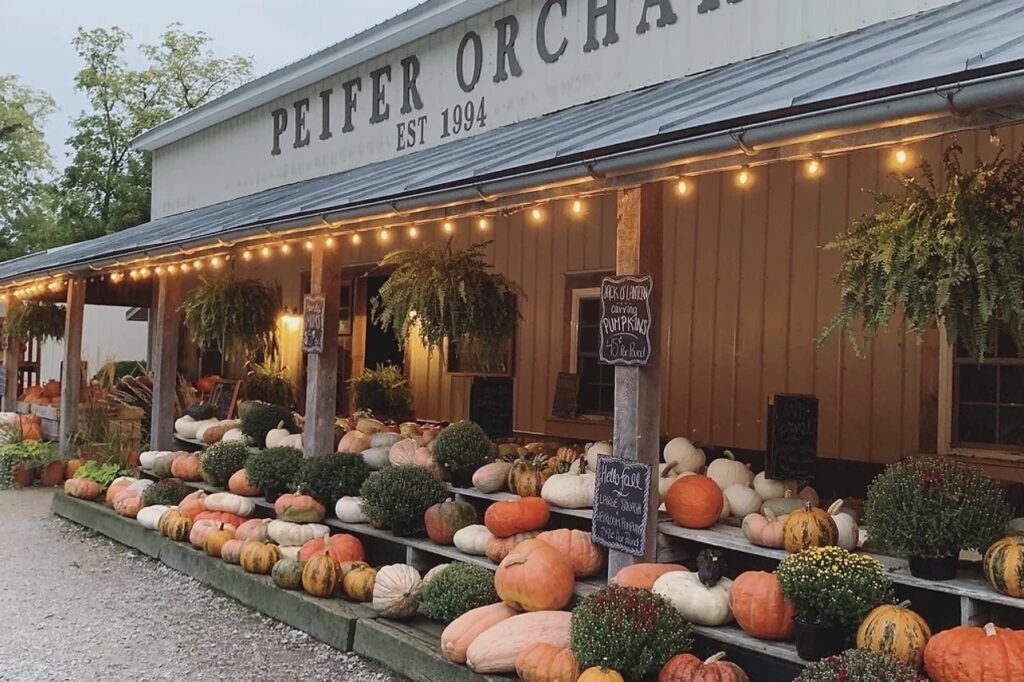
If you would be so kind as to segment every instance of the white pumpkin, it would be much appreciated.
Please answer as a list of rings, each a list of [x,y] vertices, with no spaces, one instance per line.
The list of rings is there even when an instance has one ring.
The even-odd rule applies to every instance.
[[[653,592],[666,598],[683,616],[689,622],[701,625],[712,626],[724,625],[732,620],[729,593],[732,583],[728,578],[722,578],[713,586],[704,585],[696,572],[674,571],[663,575],[656,580],[653,586]]]
[[[244,442],[248,443],[248,438],[240,428],[232,428],[225,432],[224,436],[221,438],[222,442]]]
[[[662,463],[659,467],[659,477],[658,481],[659,495],[663,499],[671,486],[676,480],[683,477],[697,475],[695,472],[678,472],[676,463]]]
[[[327,525],[313,523],[299,524],[275,519],[269,523],[267,531],[270,538],[279,545],[283,547],[300,547],[307,542],[316,538],[323,538],[330,535],[330,529]]]
[[[382,617],[394,619],[412,618],[417,613],[420,599],[421,577],[417,570],[405,564],[394,564],[378,569],[373,592],[372,607]]]
[[[284,427],[284,423],[282,420],[277,427],[268,431],[265,440],[265,445],[267,449],[281,446],[281,441],[291,435],[290,431]]]
[[[279,447],[287,447],[301,450],[303,447],[303,434],[293,434],[284,438],[279,441]]]
[[[722,458],[716,459],[708,465],[707,476],[716,482],[723,491],[730,486],[736,484],[742,484],[748,486],[752,484],[754,476],[748,465],[735,460],[733,453],[727,450]]]
[[[168,511],[175,507],[164,505],[152,505],[141,509],[136,516],[136,520],[145,528],[151,530],[156,530],[163,515]]]
[[[219,492],[208,495],[205,499],[205,506],[207,510],[212,511],[232,513],[244,517],[249,517],[255,510],[255,504],[252,499],[231,493],[227,492]]]
[[[154,483],[154,481],[150,479],[138,479],[129,484],[126,488],[126,490],[140,493],[144,492],[148,487]]]
[[[1024,517],[1016,517],[1011,519],[1008,525],[1008,534],[1024,534]]]
[[[488,542],[493,536],[485,525],[475,524],[461,528],[455,533],[453,541],[456,548],[466,554],[477,556],[484,556],[486,553],[486,546]]]
[[[585,458],[589,469],[596,472],[598,464],[598,458],[601,456],[609,456],[613,455],[613,445],[609,442],[597,442],[590,445],[586,450]]]
[[[428,570],[428,572],[423,576],[420,588],[422,590],[426,588],[429,583],[446,569],[452,566],[452,563],[442,563]]]
[[[728,518],[732,515],[732,510],[731,510],[728,498],[725,498],[723,493],[723,506],[722,510],[720,514],[719,520],[724,520]]]
[[[352,496],[346,496],[339,499],[335,507],[335,515],[341,521],[347,523],[367,523],[370,521],[363,511],[361,498]]]
[[[829,507],[828,512],[832,517],[838,530],[838,545],[847,550],[852,551],[856,549],[859,543],[859,525],[856,520],[852,515],[841,512],[843,505],[843,499],[838,499]]]
[[[196,422],[195,427],[196,427],[194,439],[199,440],[203,440],[203,437],[207,429],[220,426],[220,420],[216,419],[209,419]]]
[[[760,496],[752,489],[745,485],[739,484],[735,484],[723,490],[723,494],[729,505],[731,515],[742,518],[748,515],[759,511],[763,502]]]
[[[596,483],[596,473],[567,473],[552,475],[543,485],[540,497],[551,505],[568,509],[579,509],[588,508],[593,506]]]
[[[278,549],[283,559],[287,559],[298,560],[301,552],[301,546],[280,546]]]
[[[174,427],[177,434],[185,438],[194,439],[196,434],[196,420],[190,416],[186,415],[175,421]]]
[[[706,456],[703,450],[695,447],[690,440],[684,437],[679,437],[671,440],[664,447],[663,454],[665,462],[675,464],[675,470],[680,473],[685,472],[697,472],[706,464]]]
[[[157,476],[162,478],[170,476],[172,462],[179,453],[166,451],[160,451],[150,458],[150,466],[146,467]]]
[[[391,432],[380,432],[374,434],[370,439],[370,448],[389,448],[397,442],[406,438],[402,434]]]
[[[816,507],[820,506],[820,496],[814,488],[810,486],[806,486],[800,490],[797,496],[800,499],[810,502],[813,507]]]
[[[766,472],[761,472],[755,476],[753,483],[754,490],[763,501],[785,497],[786,488],[784,481],[780,481],[767,478]]]
[[[151,469],[155,459],[160,453],[160,451],[146,451],[139,454],[139,464],[144,469]]]
[[[372,447],[367,449],[362,452],[362,456],[368,467],[372,470],[379,470],[385,468],[390,464],[389,455],[390,447],[381,447]]]

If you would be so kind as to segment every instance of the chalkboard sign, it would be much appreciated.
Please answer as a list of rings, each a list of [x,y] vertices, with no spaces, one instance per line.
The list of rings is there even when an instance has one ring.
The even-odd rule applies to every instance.
[[[308,294],[304,297],[303,314],[303,325],[302,348],[303,352],[309,354],[321,354],[324,349],[324,319],[326,299],[323,295]]]
[[[644,556],[646,548],[646,532],[649,510],[652,469],[649,465],[615,457],[600,456],[598,460],[597,478],[593,508],[592,540],[606,547],[635,556]]]
[[[222,420],[231,419],[235,411],[242,382],[237,380],[222,380],[216,382],[209,398],[208,402],[214,410],[216,417]]]
[[[809,481],[814,478],[817,455],[818,425],[818,398],[814,396],[790,395],[775,395],[768,409],[768,450],[766,464],[766,474],[769,479]]]
[[[603,278],[601,289],[601,303],[599,359],[602,364],[621,366],[643,366],[649,364],[652,353],[652,314],[650,301],[653,291],[653,277],[627,277]]]
[[[578,414],[578,403],[581,378],[578,374],[564,373],[559,373],[557,377],[556,382],[552,412],[553,417],[565,419],[574,419]]]
[[[511,378],[486,378],[478,377],[473,379],[470,395],[470,420],[480,425],[491,439],[510,437],[513,433],[514,383]]]

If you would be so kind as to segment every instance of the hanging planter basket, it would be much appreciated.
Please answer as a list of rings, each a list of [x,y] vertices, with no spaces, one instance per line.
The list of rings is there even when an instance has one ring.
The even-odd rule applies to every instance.
[[[258,280],[227,277],[204,279],[183,304],[184,321],[193,342],[202,349],[219,349],[226,359],[242,357],[247,358],[270,349],[273,345],[277,314],[279,309],[276,294],[271,288]]]
[[[52,303],[35,301],[23,302],[18,301],[9,305],[6,321],[6,332],[10,338],[19,342],[34,339],[41,341],[62,339],[64,335],[66,315],[64,306]]]

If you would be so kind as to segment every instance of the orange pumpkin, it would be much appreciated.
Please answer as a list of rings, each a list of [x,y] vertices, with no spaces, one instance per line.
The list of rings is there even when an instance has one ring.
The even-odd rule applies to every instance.
[[[683,527],[699,529],[713,526],[718,520],[724,507],[724,497],[721,489],[715,481],[705,476],[696,475],[679,478],[669,489],[664,500],[666,509],[675,522]]]
[[[755,638],[766,640],[789,640],[795,633],[795,608],[783,595],[775,573],[749,571],[743,573],[734,580],[729,592],[730,605],[734,618],[743,631]]]
[[[261,496],[262,490],[257,487],[252,485],[249,480],[244,468],[234,473],[228,480],[228,488],[231,493],[242,496]]]
[[[579,676],[579,667],[575,654],[569,649],[564,649],[548,643],[538,642],[523,649],[516,658],[515,663],[516,673],[523,682],[576,682]]]
[[[538,539],[554,547],[567,557],[572,565],[576,579],[590,577],[596,575],[600,570],[604,562],[605,553],[603,548],[594,544],[591,539],[590,533],[581,530],[559,529],[544,532],[538,535]]]
[[[60,397],[61,393],[61,383],[55,380],[51,380],[44,384],[41,391],[41,396],[51,399]]]
[[[65,493],[72,497],[87,500],[95,500],[99,495],[101,491],[99,484],[93,480],[69,478],[65,482],[64,487]]]
[[[691,654],[680,654],[670,659],[661,670],[657,682],[749,682],[749,676],[737,665],[724,660],[726,653],[719,653],[704,661]]]
[[[41,421],[39,415],[19,415],[20,429],[23,440],[30,440],[37,441],[42,440]]]
[[[494,578],[495,589],[499,597],[513,608],[520,611],[550,611],[564,608],[572,596],[575,585],[575,579],[572,564],[561,552],[550,545],[537,539],[531,539],[520,544],[500,563]]]
[[[135,479],[127,478],[121,478],[114,481],[108,486],[105,498],[105,502],[107,505],[112,507],[116,497],[130,485],[134,482]]]
[[[614,578],[613,582],[618,585],[652,591],[654,583],[664,574],[677,571],[688,571],[684,566],[676,564],[639,563],[621,568]]]
[[[929,640],[925,648],[924,659],[925,669],[932,682],[1019,682],[1024,679],[1024,631],[999,628],[990,623],[982,627],[961,626],[938,633]]]
[[[201,461],[199,456],[194,454],[182,454],[174,458],[171,465],[171,475],[184,481],[202,481]]]
[[[284,494],[277,498],[274,505],[275,513],[278,519],[285,521],[297,523],[318,523],[326,516],[326,509],[311,496],[303,494]]]
[[[269,519],[248,519],[238,526],[235,533],[235,539],[244,540],[255,540],[264,542],[269,540]]]
[[[244,517],[228,512],[204,511],[199,513],[194,517],[193,521],[198,521],[209,520],[230,525],[236,529],[242,525],[247,519]]]
[[[496,564],[500,564],[504,559],[516,546],[525,541],[536,537],[540,534],[534,530],[534,532],[522,533],[506,538],[498,538],[491,536],[487,541],[485,548],[485,556]]]
[[[80,468],[86,463],[86,459],[80,458],[73,458],[67,461],[65,465],[65,478],[70,479],[74,478]]]
[[[324,598],[334,595],[341,580],[341,572],[339,563],[326,552],[320,552],[312,557],[303,567],[301,581],[303,589],[311,595]]]
[[[243,546],[240,555],[240,564],[243,570],[249,573],[267,575],[271,574],[274,564],[282,558],[279,546],[269,543],[250,541]]]
[[[131,490],[124,490],[115,497],[112,505],[115,512],[120,515],[130,518],[135,518],[143,506],[141,494],[137,491]]]
[[[185,497],[178,505],[180,511],[188,515],[190,519],[194,521],[198,515],[206,511],[205,500],[207,493],[201,490],[197,490]]]
[[[221,557],[222,549],[226,543],[233,540],[234,530],[228,530],[229,527],[223,525],[219,528],[211,531],[207,533],[203,543],[203,548],[206,553],[213,557]]]
[[[319,554],[327,553],[339,564],[350,562],[365,562],[365,554],[363,546],[360,540],[354,536],[346,534],[335,534],[326,539],[322,538],[316,538],[305,543],[300,549],[299,558],[303,561],[309,561]]]
[[[485,525],[496,538],[505,538],[521,533],[539,530],[545,527],[550,517],[550,510],[548,504],[542,499],[538,497],[525,497],[519,500],[495,502],[488,507],[485,513]]]

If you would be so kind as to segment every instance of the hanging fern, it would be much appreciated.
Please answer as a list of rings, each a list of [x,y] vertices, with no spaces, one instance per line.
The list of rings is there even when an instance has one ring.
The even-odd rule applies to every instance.
[[[226,359],[238,357],[251,357],[272,347],[278,309],[276,296],[272,289],[258,280],[227,277],[211,279],[204,279],[183,304],[184,320],[193,342],[203,349],[219,349]]]
[[[479,350],[481,362],[486,367],[501,366],[518,322],[517,296],[522,295],[521,289],[512,280],[493,272],[483,253],[489,242],[453,251],[449,242],[447,248],[429,244],[418,249],[399,251],[388,255],[380,263],[381,268],[395,268],[393,273],[373,301],[373,321],[385,331],[392,330],[403,344],[414,326],[421,341],[430,350],[440,349],[446,339],[469,339]]]
[[[20,341],[35,339],[42,341],[50,339],[59,340],[64,337],[66,315],[64,306],[46,302],[30,301],[26,302],[16,301],[10,304],[7,315],[6,324],[6,330],[10,338]]]
[[[858,353],[889,323],[896,310],[902,311],[907,328],[919,334],[938,322],[944,323],[949,344],[961,344],[971,357],[982,358],[998,326],[1005,325],[1022,349],[1024,340],[1024,152],[1012,159],[1001,158],[964,170],[961,165],[962,148],[953,144],[944,154],[945,187],[939,187],[930,164],[921,163],[921,178],[902,177],[903,196],[877,195],[878,211],[862,217],[826,248],[843,252],[845,261],[836,279],[842,293],[842,310],[821,333],[819,344],[835,331],[843,330]]]

